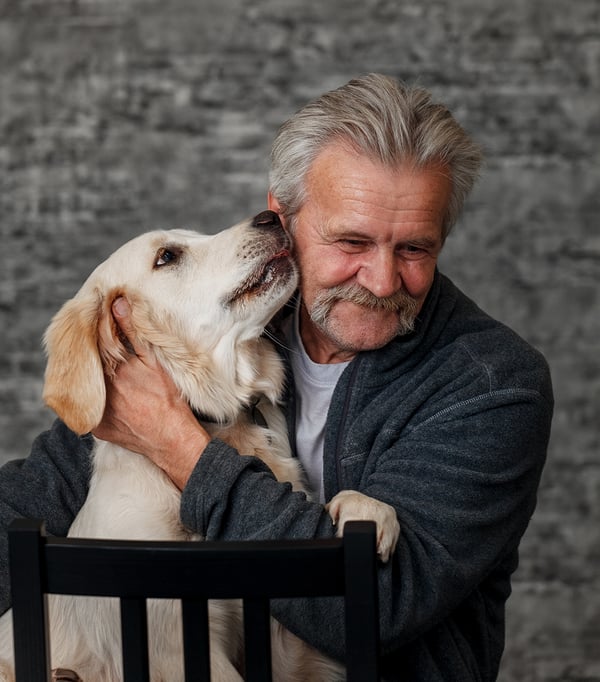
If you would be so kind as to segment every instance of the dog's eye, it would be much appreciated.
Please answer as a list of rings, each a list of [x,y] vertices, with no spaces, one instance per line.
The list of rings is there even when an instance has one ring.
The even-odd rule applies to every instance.
[[[155,259],[154,267],[159,267],[175,263],[178,259],[181,253],[179,249],[172,247],[163,247],[158,250]]]

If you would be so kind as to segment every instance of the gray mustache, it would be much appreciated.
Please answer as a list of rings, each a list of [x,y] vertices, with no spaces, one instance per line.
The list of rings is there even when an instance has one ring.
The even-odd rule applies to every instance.
[[[389,297],[378,297],[357,283],[346,285],[339,285],[320,293],[315,302],[315,307],[329,309],[336,301],[346,301],[372,309],[387,312],[401,312],[409,316],[416,315],[418,305],[414,298],[401,289]]]

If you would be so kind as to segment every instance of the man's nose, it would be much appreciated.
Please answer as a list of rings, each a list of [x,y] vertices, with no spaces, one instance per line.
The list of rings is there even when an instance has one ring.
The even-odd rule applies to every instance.
[[[371,256],[362,266],[358,272],[357,277],[357,282],[370,291],[376,296],[380,298],[391,296],[401,288],[402,283],[402,279],[397,260],[393,252],[384,251],[380,251]]]

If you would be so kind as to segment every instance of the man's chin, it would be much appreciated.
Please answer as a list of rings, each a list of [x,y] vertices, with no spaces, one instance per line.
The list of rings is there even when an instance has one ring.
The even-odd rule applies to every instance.
[[[336,308],[323,324],[319,325],[324,333],[341,349],[346,351],[357,352],[377,349],[383,347],[399,335],[408,333],[411,329],[400,320],[397,313],[388,312],[363,308],[352,303],[340,302]]]

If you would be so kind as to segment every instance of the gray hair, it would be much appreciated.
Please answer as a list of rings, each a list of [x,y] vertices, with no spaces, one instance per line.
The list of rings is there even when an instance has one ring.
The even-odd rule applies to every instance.
[[[421,168],[442,165],[448,169],[452,182],[452,193],[443,226],[443,240],[458,219],[465,200],[477,178],[482,159],[481,149],[468,135],[444,105],[432,101],[431,94],[421,87],[409,86],[390,77],[379,74],[368,74],[322,95],[305,106],[282,125],[275,139],[271,152],[270,191],[280,204],[283,214],[293,230],[295,215],[306,200],[306,176],[319,153],[328,144],[339,141],[352,145],[357,151],[393,169],[408,163]]]

